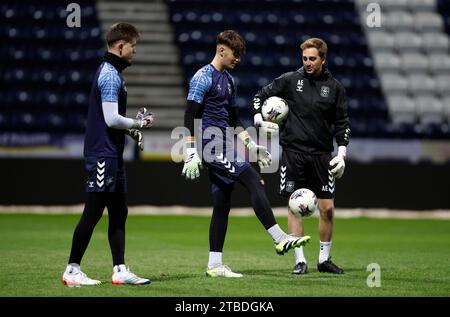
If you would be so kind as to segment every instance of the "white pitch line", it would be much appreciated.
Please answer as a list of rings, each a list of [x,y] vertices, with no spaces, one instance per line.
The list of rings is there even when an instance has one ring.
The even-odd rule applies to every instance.
[[[340,208],[335,209],[335,218],[354,218],[358,217],[377,218],[404,219],[450,219],[450,210],[439,209],[435,210],[422,210],[420,211],[414,210],[374,209],[356,208],[348,209]],[[153,206],[132,206],[128,207],[129,211],[129,215],[185,215],[208,216],[212,215],[212,207],[197,207],[175,206]],[[24,206],[18,205],[4,206],[0,206],[0,214],[81,214],[84,207],[81,203],[80,205],[60,206]],[[253,216],[254,212],[252,208],[231,208],[230,216]],[[275,216],[280,217],[287,217],[287,207],[273,207]],[[312,217],[318,217],[317,211]]]

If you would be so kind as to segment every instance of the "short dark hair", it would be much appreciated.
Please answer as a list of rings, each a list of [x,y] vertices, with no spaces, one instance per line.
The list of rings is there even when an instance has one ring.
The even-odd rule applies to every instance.
[[[319,51],[319,55],[322,59],[326,59],[327,53],[327,49],[328,51],[327,45],[325,41],[319,38],[310,38],[306,40],[300,45],[301,50],[303,51],[304,49],[311,48],[315,48]]]
[[[246,47],[246,43],[245,41],[240,34],[233,30],[226,30],[218,34],[216,42],[217,45],[223,44],[231,49],[235,55],[240,56],[241,56],[245,54]]]
[[[106,35],[106,40],[108,47],[112,46],[115,43],[122,40],[130,43],[135,39],[137,40],[140,36],[140,35],[137,29],[132,25],[128,23],[122,22],[118,22],[120,23],[113,24],[110,28]]]

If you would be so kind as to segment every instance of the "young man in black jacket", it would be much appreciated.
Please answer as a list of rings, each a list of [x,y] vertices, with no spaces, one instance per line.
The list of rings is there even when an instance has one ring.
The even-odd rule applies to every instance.
[[[285,99],[289,106],[289,114],[285,121],[280,128],[280,144],[283,150],[280,169],[280,183],[279,194],[288,198],[296,189],[305,187],[311,189],[317,196],[320,213],[319,224],[320,248],[318,264],[318,271],[323,272],[342,274],[343,270],[329,260],[333,229],[333,218],[335,186],[335,178],[341,178],[345,167],[346,147],[349,142],[350,131],[345,90],[342,84],[333,77],[326,67],[327,44],[319,38],[310,38],[301,44],[303,67],[295,71],[286,73],[277,78],[270,84],[259,91],[254,98],[253,105],[255,126],[261,126],[263,121],[261,113],[261,106],[268,97],[277,96]],[[295,236],[303,236],[303,220],[296,218],[289,209],[288,214],[288,225],[289,233]],[[307,266],[302,247],[295,249],[296,263],[293,274],[303,274],[307,272]],[[332,159],[333,145],[334,136],[338,146],[338,154]]]

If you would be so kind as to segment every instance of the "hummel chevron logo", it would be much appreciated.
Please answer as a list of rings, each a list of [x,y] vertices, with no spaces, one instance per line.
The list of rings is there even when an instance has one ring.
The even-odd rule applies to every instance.
[[[281,171],[284,172],[286,171],[287,166],[281,166]]]
[[[225,163],[225,168],[230,169],[231,165],[231,164],[229,161],[226,165]]]
[[[229,171],[232,173],[236,172],[235,171],[235,167],[233,165],[232,167]]]
[[[97,182],[96,182],[98,187],[100,188],[103,187],[104,183],[104,181],[99,182],[98,180]]]
[[[97,177],[98,181],[103,181],[104,177],[104,175],[101,175],[97,174]]]
[[[103,168],[105,166],[105,162],[100,163],[102,162],[97,162],[97,166],[100,168]]]
[[[280,185],[280,190],[284,190],[285,186],[286,185]]]
[[[283,184],[285,184],[286,180],[283,178],[281,178],[280,182]]]

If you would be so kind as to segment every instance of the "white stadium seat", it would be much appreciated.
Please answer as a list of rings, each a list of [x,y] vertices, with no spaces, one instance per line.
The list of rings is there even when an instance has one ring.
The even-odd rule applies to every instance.
[[[417,115],[421,123],[425,124],[434,123],[442,123],[444,118],[443,104],[440,99],[433,96],[419,96],[415,99],[416,105],[416,109]]]
[[[432,32],[433,31],[437,31],[442,32],[442,31],[444,27],[444,22],[441,15],[434,12],[420,12],[414,15],[414,20],[413,25],[416,29],[417,31],[422,32],[428,31]]]
[[[432,77],[422,74],[411,74],[406,76],[408,81],[407,83],[408,91],[411,95],[428,94],[435,94],[436,92],[435,82]]]
[[[443,113],[445,118],[448,122],[450,125],[450,96],[442,99],[443,105]]]
[[[450,57],[448,54],[440,53],[432,54],[434,53],[429,53],[428,56],[429,65],[429,69],[432,73],[437,74],[449,74],[450,72]]]
[[[392,35],[387,32],[383,31],[372,31],[368,33],[368,41],[375,52],[376,51],[382,51],[386,50],[389,51],[393,49],[395,45],[394,38]]]
[[[443,33],[429,32],[425,32],[427,33],[422,33],[422,42],[424,47],[427,51],[435,53],[439,52],[446,53],[448,54],[450,46],[450,41],[447,35]]]
[[[416,113],[415,104],[413,99],[404,95],[392,95],[387,98],[388,103],[388,107],[391,118],[394,123],[414,123],[416,120]]]
[[[400,60],[397,54],[395,53],[380,52],[376,52],[373,57],[374,57],[374,61],[377,68],[378,69],[384,72],[397,72],[397,74],[399,70],[401,65]]]
[[[398,73],[380,73],[380,78],[382,85],[383,90],[388,94],[393,93],[402,93],[402,94],[406,93],[408,87],[408,83],[406,77]]]
[[[436,89],[437,93],[441,95],[443,97],[450,97],[450,73],[446,74],[443,74],[435,76]]]
[[[424,74],[428,71],[428,56],[424,54],[418,53],[407,53],[405,54],[401,54],[399,60],[400,60],[401,68],[405,73],[416,73],[418,72]]]
[[[413,27],[414,23],[414,19],[413,15],[407,12],[403,11],[394,11],[390,12],[382,13],[381,18],[381,22],[382,26],[391,29],[392,31],[396,31],[409,30]]]
[[[421,50],[422,48],[422,38],[421,36],[409,31],[399,31],[394,34],[394,37],[395,47],[399,52],[412,51],[416,52]]]

